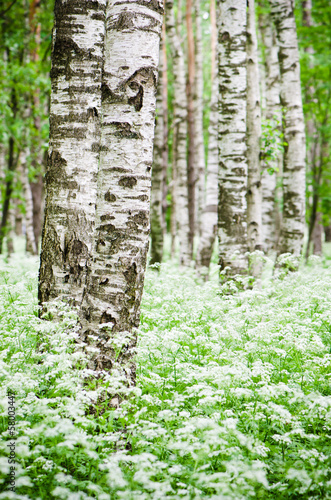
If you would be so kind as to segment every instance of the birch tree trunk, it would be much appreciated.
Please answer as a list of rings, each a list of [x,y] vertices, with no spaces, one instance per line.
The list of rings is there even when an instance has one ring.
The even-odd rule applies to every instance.
[[[245,256],[247,249],[247,227],[246,220],[247,204],[246,200],[247,182],[246,135],[246,90],[247,84],[246,73],[246,0],[226,0],[219,4],[218,19],[219,92],[219,181],[218,224],[219,246],[219,262],[221,271],[227,268],[227,274],[231,275],[247,273],[247,260]]]
[[[151,202],[151,213],[150,217],[151,233],[151,255],[150,264],[161,263],[163,252],[163,229],[162,212],[163,190],[163,178],[164,174],[163,169],[164,130],[163,101],[163,43],[160,43],[159,72],[156,101],[156,109],[155,132],[153,154],[152,179]]]
[[[169,153],[168,148],[168,78],[167,74],[168,70],[167,56],[166,43],[166,36],[165,15],[162,28],[162,47],[163,51],[162,58],[162,64],[163,68],[162,73],[162,103],[163,125],[163,139],[162,162],[162,173],[163,171],[162,182],[163,189],[162,198],[162,226],[165,233],[166,231],[166,213],[168,204],[167,203],[167,196],[168,188],[167,184],[168,162],[168,157]]]
[[[29,154],[29,150],[25,149],[20,155],[22,167],[22,182],[24,190],[25,196],[25,212],[26,234],[26,250],[33,255],[37,255],[37,245],[35,239],[33,221],[33,203],[32,194],[28,177],[28,172],[27,157]]]
[[[179,243],[179,254],[180,264],[186,266],[190,265],[191,255],[191,251],[189,243],[188,187],[186,150],[187,132],[187,102],[185,90],[185,73],[184,58],[180,40],[176,32],[173,0],[166,1],[166,24],[169,42],[173,63],[174,87],[174,114],[173,118],[174,138],[173,166],[175,175],[174,179],[175,185],[175,195],[177,232]]]
[[[218,99],[218,78],[215,72],[216,53],[217,45],[217,34],[215,10],[215,2],[212,0],[210,6],[211,16],[210,14],[211,24],[211,71],[212,87],[208,135],[209,139],[208,146],[208,154],[207,169],[205,193],[203,210],[201,216],[201,236],[197,252],[196,266],[204,276],[207,281],[208,273],[217,231],[217,215],[218,193]]]
[[[163,9],[162,3],[140,0],[128,2],[124,0],[112,0],[107,2],[106,19],[105,57],[102,87],[102,113],[100,162],[98,176],[98,187],[94,237],[93,261],[82,308],[82,322],[87,342],[92,331],[97,352],[91,362],[95,369],[108,371],[117,365],[129,383],[135,381],[135,364],[133,358],[133,350],[137,339],[131,329],[138,326],[149,238],[150,196],[155,110],[155,99],[158,70],[159,46]],[[111,343],[116,334],[122,348],[119,354]]]
[[[255,9],[254,0],[248,0],[247,37],[247,163],[248,167],[247,190],[247,232],[248,248],[251,253],[257,250],[262,250],[262,222],[261,171],[260,162],[261,140],[261,118],[260,97],[259,80],[258,59],[257,42],[255,22]],[[254,276],[258,271],[256,265],[252,270]]]
[[[204,208],[205,180],[205,154],[204,147],[203,124],[203,89],[204,85],[203,78],[203,57],[202,36],[200,0],[194,0],[195,22],[196,31],[195,60],[195,77],[194,100],[194,129],[195,137],[194,141],[195,155],[195,161],[196,181],[195,188],[196,210],[196,225],[199,235],[201,235],[202,227],[202,213]]]
[[[217,231],[217,214],[218,192],[218,79],[215,75],[212,87],[212,96],[210,112],[209,126],[208,161],[207,168],[206,191],[204,209],[202,213],[201,222],[202,233],[200,239],[197,253],[196,266],[207,279],[211,259]]]
[[[279,247],[279,253],[289,252],[297,256],[301,254],[304,234],[305,214],[305,158],[306,154],[305,143],[305,136],[300,79],[300,69],[298,47],[294,14],[294,2],[290,0],[270,0],[272,18],[275,24],[279,49],[279,57],[281,81],[281,102],[284,112],[284,137],[286,144],[284,152],[283,175],[283,215]]]
[[[50,138],[48,163],[46,177],[46,202],[39,276],[39,302],[43,303],[56,298],[75,304],[81,304],[87,274],[90,268],[95,211],[100,136],[99,123],[101,111],[101,80],[103,57],[105,0],[55,0],[55,21],[53,35],[51,80],[52,84],[50,115]]]
[[[266,79],[265,92],[266,106],[265,117],[267,121],[272,123],[275,128],[281,126],[282,116],[280,100],[280,80],[278,54],[278,49],[275,30],[269,15],[260,16],[260,29],[265,50],[265,58],[264,63]],[[282,164],[283,160],[281,152],[276,159],[270,160],[263,173],[262,178],[262,213],[263,235],[263,244],[266,252],[276,248],[280,222],[280,212],[277,200],[280,194],[276,192],[277,180],[282,174]],[[267,167],[275,172],[271,175],[268,173]]]
[[[195,84],[195,51],[193,25],[192,14],[193,0],[186,0],[186,17],[187,37],[188,49],[187,54],[188,72],[186,89],[187,97],[187,112],[188,134],[187,173],[188,171],[188,201],[189,223],[189,246],[191,259],[193,254],[193,246],[196,222],[196,179],[197,174],[196,163],[196,152],[195,141],[196,137],[195,128],[196,123],[195,118],[194,86]]]

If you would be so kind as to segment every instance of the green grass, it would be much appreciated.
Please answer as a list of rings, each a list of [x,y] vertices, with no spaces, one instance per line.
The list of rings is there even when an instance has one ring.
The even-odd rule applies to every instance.
[[[210,282],[203,284],[191,269],[182,270],[169,260],[158,271],[148,270],[146,279],[137,352],[137,387],[129,391],[122,387],[119,374],[105,375],[103,382],[93,380],[93,373],[87,368],[83,353],[75,350],[77,335],[74,313],[64,309],[62,324],[39,320],[36,294],[38,261],[19,252],[7,263],[1,261],[0,294],[1,351],[0,355],[1,403],[0,430],[3,436],[0,445],[0,498],[35,499],[173,499],[331,499],[331,270],[328,257],[324,260],[313,258],[297,273],[272,277],[271,263],[267,261],[263,283],[251,290],[241,291],[220,288],[217,282],[217,267],[213,264]],[[17,437],[16,492],[8,492],[8,462],[7,401],[6,392],[8,388],[16,392]],[[104,409],[101,404],[95,415],[87,410],[100,393],[108,398],[121,391],[127,395],[120,409]]]

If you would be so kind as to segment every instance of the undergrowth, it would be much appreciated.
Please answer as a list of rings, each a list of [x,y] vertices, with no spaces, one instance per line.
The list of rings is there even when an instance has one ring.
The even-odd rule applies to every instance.
[[[137,387],[125,393],[126,399],[118,410],[104,404],[91,413],[90,406],[100,393],[114,394],[121,386],[120,373],[106,374],[102,381],[94,379],[86,364],[85,355],[77,349],[78,336],[75,313],[62,307],[62,323],[39,319],[36,295],[38,262],[36,258],[15,255],[8,264],[1,260],[0,295],[0,321],[1,339],[0,368],[1,386],[0,499],[166,499],[212,499],[237,500],[253,498],[270,499],[331,499],[331,395],[330,384],[331,362],[331,268],[315,257],[296,273],[281,273],[246,291],[218,287],[217,266],[213,267],[211,280],[204,285],[192,269],[182,270],[169,262],[147,273],[142,309],[137,352]],[[8,491],[8,443],[10,439],[7,416],[7,390],[15,392],[16,418],[16,491]]]

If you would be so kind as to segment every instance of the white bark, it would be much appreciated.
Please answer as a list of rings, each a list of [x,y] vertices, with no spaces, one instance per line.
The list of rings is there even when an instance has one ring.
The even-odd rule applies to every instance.
[[[99,123],[101,111],[101,77],[103,57],[105,0],[55,0],[55,23],[53,33],[52,68],[51,72],[52,86],[50,113],[50,138],[48,166],[46,176],[46,201],[39,280],[39,299],[41,303],[57,298],[76,304],[80,304],[91,259],[93,230],[94,225],[99,151]]]
[[[140,0],[134,1],[112,0],[107,3],[106,20],[105,57],[102,88],[102,114],[100,162],[98,174],[98,189],[94,237],[95,243],[91,272],[83,303],[83,324],[86,335],[91,331],[97,335],[96,345],[98,352],[94,359],[95,369],[111,370],[117,360],[129,382],[135,379],[135,366],[132,356],[136,339],[134,335],[124,343],[123,348],[118,357],[107,343],[116,332],[131,332],[139,323],[140,307],[149,239],[149,220],[151,175],[155,112],[155,101],[159,54],[159,45],[163,8],[162,3]]]
[[[163,229],[162,212],[163,190],[163,161],[164,139],[164,127],[163,104],[162,100],[163,96],[163,80],[162,76],[163,70],[163,43],[160,43],[159,74],[157,89],[156,104],[155,136],[154,141],[152,175],[151,204],[151,213],[150,217],[151,229],[151,255],[150,264],[158,263],[162,262],[163,246]]]
[[[289,145],[285,147],[283,169],[283,216],[279,248],[279,253],[289,252],[295,255],[300,255],[303,243],[305,216],[305,156],[306,156],[304,123],[300,81],[300,68],[294,11],[294,0],[270,0],[271,14],[276,27],[279,50],[279,57],[281,80],[281,103],[284,110],[284,140]]]
[[[219,88],[219,194],[218,217],[219,251],[219,261],[221,270],[229,266],[228,274],[244,274],[247,269],[247,261],[245,255],[247,248],[247,234],[246,217],[247,205],[246,198],[247,182],[246,135],[246,22],[246,0],[226,0],[219,4],[218,21]]]
[[[174,13],[173,0],[166,1],[166,25],[168,37],[173,63],[174,87],[174,111],[173,120],[174,136],[173,167],[175,175],[175,192],[176,214],[177,231],[179,246],[179,252],[180,264],[186,266],[190,264],[189,229],[188,202],[188,190],[187,167],[186,149],[187,133],[187,101],[185,89],[185,73],[184,58],[181,43],[176,31]]]
[[[195,155],[195,168],[197,179],[195,193],[196,191],[196,226],[200,235],[203,229],[201,220],[204,207],[205,173],[205,156],[204,147],[203,124],[203,58],[202,35],[200,4],[200,0],[194,0],[194,4],[196,31],[195,60],[195,81],[194,104],[194,129],[195,137],[194,141]]]
[[[260,97],[259,80],[258,59],[257,42],[255,22],[255,9],[254,0],[248,0],[247,39],[247,162],[248,168],[247,191],[247,232],[248,248],[251,253],[257,250],[262,250],[262,223],[261,210],[262,206],[260,153],[261,147],[261,116]],[[251,270],[254,275],[259,271],[255,268]]]
[[[22,182],[24,190],[25,196],[25,212],[26,234],[26,251],[34,255],[38,254],[37,253],[37,245],[35,239],[33,225],[33,203],[32,194],[28,177],[28,171],[27,158],[29,154],[29,148],[22,151],[20,156],[22,167]]]
[[[201,217],[201,225],[202,231],[197,253],[196,265],[198,269],[201,268],[201,273],[207,276],[217,231],[217,214],[218,192],[218,79],[215,75],[212,87],[211,106],[210,110],[209,129],[208,158],[204,208]]]
[[[265,49],[265,58],[264,62],[265,72],[265,119],[274,124],[275,129],[281,127],[282,116],[280,100],[280,78],[278,56],[278,49],[275,30],[269,15],[261,16],[260,23],[262,39]],[[280,217],[279,199],[282,193],[276,191],[277,181],[282,176],[282,165],[283,159],[280,151],[277,158],[269,161],[268,165],[265,165],[262,177],[262,210],[263,240],[264,248],[266,252],[276,248],[278,237]],[[274,170],[273,174],[269,174],[267,168]]]

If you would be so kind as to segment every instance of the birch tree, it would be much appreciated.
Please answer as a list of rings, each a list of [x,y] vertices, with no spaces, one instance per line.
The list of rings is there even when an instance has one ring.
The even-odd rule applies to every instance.
[[[280,99],[280,78],[278,56],[278,48],[275,30],[271,20],[270,15],[264,15],[260,17],[260,28],[262,39],[264,46],[265,88],[265,119],[275,128],[281,126],[282,117]],[[277,200],[279,193],[276,192],[277,180],[281,174],[282,168],[282,154],[279,152],[278,156],[269,160],[268,169],[274,172],[271,176],[266,168],[264,168],[262,179],[262,213],[263,235],[263,244],[266,252],[276,248],[276,244],[278,237],[280,218],[279,206]]]
[[[93,360],[95,370],[110,370],[117,362],[128,382],[134,382],[136,372],[132,354],[137,339],[131,330],[139,324],[140,309],[149,239],[150,196],[155,110],[155,98],[158,72],[159,44],[163,14],[163,2],[133,1],[128,4],[126,0],[112,1],[107,2],[106,17],[105,54],[102,84],[102,111],[100,159],[98,174],[98,185],[95,220],[93,260],[82,306],[82,324],[88,342],[92,331],[95,339],[94,346],[97,350]],[[119,336],[122,349],[119,354],[110,344],[115,335]]]
[[[180,265],[190,265],[191,255],[189,241],[188,191],[186,148],[187,134],[187,103],[185,91],[185,73],[184,58],[182,48],[179,37],[176,31],[173,0],[166,1],[166,24],[170,49],[171,51],[173,63],[174,89],[173,144],[173,188],[172,197],[175,202],[176,221],[177,233],[180,251]]]
[[[283,171],[283,215],[279,247],[279,253],[289,252],[295,255],[300,255],[302,249],[304,232],[305,214],[305,136],[300,79],[300,68],[294,9],[294,2],[290,0],[270,0],[272,18],[275,24],[279,49],[279,58],[281,81],[281,103],[284,114],[284,138],[287,145],[284,150]]]
[[[195,125],[196,127],[195,115],[195,49],[193,25],[192,13],[193,7],[193,0],[186,0],[186,17],[187,39],[187,61],[188,71],[186,88],[187,98],[187,113],[188,135],[187,167],[188,177],[188,201],[189,223],[189,246],[190,258],[192,258],[193,252],[193,246],[196,222],[196,184],[197,178],[196,157],[195,138],[196,140]]]
[[[55,18],[53,34],[51,81],[52,85],[50,112],[50,135],[48,163],[46,177],[47,194],[39,276],[39,298],[40,304],[56,298],[76,305],[81,304],[87,274],[90,270],[92,251],[100,142],[99,123],[101,112],[101,78],[103,63],[104,23],[105,0],[55,0]]]
[[[201,215],[201,235],[197,252],[196,266],[200,271],[207,278],[215,240],[217,232],[217,215],[218,193],[218,78],[215,72],[217,41],[217,35],[215,6],[215,2],[211,0],[210,8],[211,30],[211,72],[212,86],[209,121],[208,135],[209,139],[208,144],[207,172],[206,179],[205,194],[203,208]]]
[[[261,211],[262,207],[261,188],[261,169],[260,162],[261,140],[261,116],[260,97],[259,80],[258,59],[257,42],[255,22],[255,9],[254,0],[248,0],[247,37],[247,163],[248,167],[247,190],[247,238],[249,251],[262,250],[262,222]],[[257,273],[257,269],[252,269],[253,274]]]
[[[202,37],[201,14],[200,0],[194,0],[195,26],[196,30],[195,57],[195,74],[194,97],[194,140],[195,162],[196,181],[195,186],[196,212],[196,228],[198,232],[201,236],[202,226],[202,212],[204,208],[205,166],[204,135],[203,134],[203,90],[204,86],[203,73],[203,54]]]
[[[156,104],[157,114],[155,122],[155,132],[153,154],[152,179],[151,202],[151,214],[150,218],[151,230],[151,257],[150,264],[159,263],[162,261],[163,247],[163,223],[162,212],[163,190],[164,174],[163,167],[164,133],[164,125],[163,88],[163,41],[160,45],[159,72],[157,91]]]
[[[220,270],[228,269],[229,274],[244,274],[247,269],[247,261],[245,255],[247,248],[247,223],[246,219],[247,205],[246,199],[247,181],[247,165],[245,140],[246,136],[246,90],[247,86],[246,55],[246,0],[225,0],[219,4],[218,19],[219,90],[219,192],[218,215],[219,255]]]

